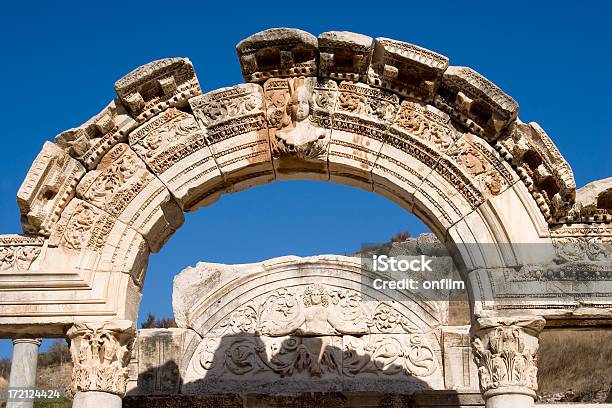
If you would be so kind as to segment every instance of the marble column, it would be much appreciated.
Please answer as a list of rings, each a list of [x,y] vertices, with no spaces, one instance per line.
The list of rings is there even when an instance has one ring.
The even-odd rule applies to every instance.
[[[34,388],[36,384],[38,353],[41,342],[40,339],[23,338],[13,339],[13,352],[9,382],[9,388]],[[6,408],[33,408],[33,400],[31,401],[9,401]]]
[[[475,361],[478,369],[480,388],[487,408],[534,408],[537,386],[537,364],[538,336],[545,324],[545,320],[538,316],[524,316],[522,317],[508,317],[480,318],[472,325],[472,345]]]
[[[70,350],[74,366],[72,377],[71,387],[75,397],[73,401],[73,408],[120,408],[122,404],[122,398],[126,391],[128,368],[134,336],[133,322],[125,320],[106,322],[77,322],[67,331],[67,336],[70,340]]]

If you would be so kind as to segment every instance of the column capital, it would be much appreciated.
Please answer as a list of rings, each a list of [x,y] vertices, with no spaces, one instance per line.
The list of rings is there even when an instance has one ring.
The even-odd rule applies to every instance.
[[[12,339],[12,341],[13,345],[20,344],[33,344],[39,347],[41,345],[42,339],[38,338],[14,338],[16,339]]]
[[[471,332],[474,357],[478,369],[481,391],[485,399],[494,396],[502,394],[519,394],[528,395],[535,398],[537,389],[537,364],[538,336],[545,324],[545,320],[539,316],[514,316],[510,317],[493,317],[479,318],[473,323]]]
[[[74,366],[72,376],[71,388],[74,393],[81,391],[95,391],[111,393],[121,396],[125,394],[128,375],[127,366],[129,362],[135,333],[132,321],[126,320],[103,322],[76,322],[67,332],[67,336],[70,340],[70,350]]]

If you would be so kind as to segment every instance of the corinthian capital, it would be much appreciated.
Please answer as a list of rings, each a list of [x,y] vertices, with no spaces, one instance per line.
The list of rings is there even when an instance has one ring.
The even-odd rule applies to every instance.
[[[537,389],[537,362],[536,355],[538,348],[538,336],[545,324],[545,320],[537,315],[528,317],[494,318],[482,318],[478,319],[472,330],[472,345],[475,361],[478,368],[481,391],[485,397],[489,394],[504,392],[504,389],[512,389],[511,393],[517,393],[526,394],[534,397]]]
[[[97,391],[117,394],[121,396],[125,393],[128,374],[127,365],[129,361],[134,337],[134,331],[131,321],[125,320],[108,322],[77,322],[68,330],[67,335],[70,340],[70,350],[74,366],[72,376],[71,388],[74,393],[81,391]]]

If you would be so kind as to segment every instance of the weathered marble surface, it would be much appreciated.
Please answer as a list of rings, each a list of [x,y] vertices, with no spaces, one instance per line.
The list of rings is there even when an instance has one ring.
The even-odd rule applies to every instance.
[[[165,58],[139,67],[115,83],[117,97],[85,124],[58,134],[54,143],[46,142],[17,193],[24,235],[3,235],[0,244],[0,336],[64,336],[67,330],[84,326],[96,334],[100,325],[136,320],[149,253],[158,251],[183,221],[183,213],[210,204],[223,195],[279,179],[316,179],[346,184],[382,194],[423,220],[437,237],[446,244],[471,293],[472,318],[498,318],[495,328],[504,331],[503,318],[528,314],[545,317],[548,326],[609,324],[612,319],[610,242],[612,227],[609,180],[600,181],[577,191],[572,170],[545,131],[536,122],[522,123],[515,100],[474,70],[450,65],[446,57],[412,44],[384,38],[371,39],[351,33],[327,32],[318,38],[299,29],[277,28],[252,35],[236,46],[245,83],[203,94],[191,63],[187,58]],[[334,257],[298,261],[292,257],[256,266],[261,276],[275,271],[296,279],[286,267],[293,262],[313,271],[341,265],[342,275],[321,284],[317,279],[297,281],[299,297],[307,290],[321,297],[339,298],[341,293],[324,285],[343,287],[341,295],[352,299],[356,280],[354,263]],[[458,382],[442,375],[440,332],[447,321],[446,309],[427,299],[393,306],[419,329],[436,358],[438,372],[425,383]],[[394,334],[413,345],[415,333],[356,332],[330,320],[323,305],[293,329],[316,322],[312,337],[334,337],[344,350],[354,336],[373,342],[381,334]],[[194,305],[176,316],[201,336],[217,328],[249,296],[242,292],[234,304],[222,301],[221,309]],[[242,286],[256,304],[281,288],[274,282],[259,282],[255,278]],[[265,345],[296,333],[266,332]],[[237,283],[222,267],[217,279]],[[303,356],[311,356],[317,350],[303,344]],[[362,316],[376,315],[364,305]],[[189,354],[198,346],[190,339]],[[218,290],[213,273],[210,288]],[[178,365],[188,373],[188,361]],[[111,361],[119,361],[113,348]],[[119,363],[122,374],[127,362]]]

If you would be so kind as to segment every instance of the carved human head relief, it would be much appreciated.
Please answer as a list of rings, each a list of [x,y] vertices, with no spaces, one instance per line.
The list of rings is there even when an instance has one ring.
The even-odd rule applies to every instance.
[[[303,78],[297,78],[289,81],[291,98],[288,104],[288,110],[294,124],[304,120],[309,117],[311,102],[311,95],[304,83]]]

